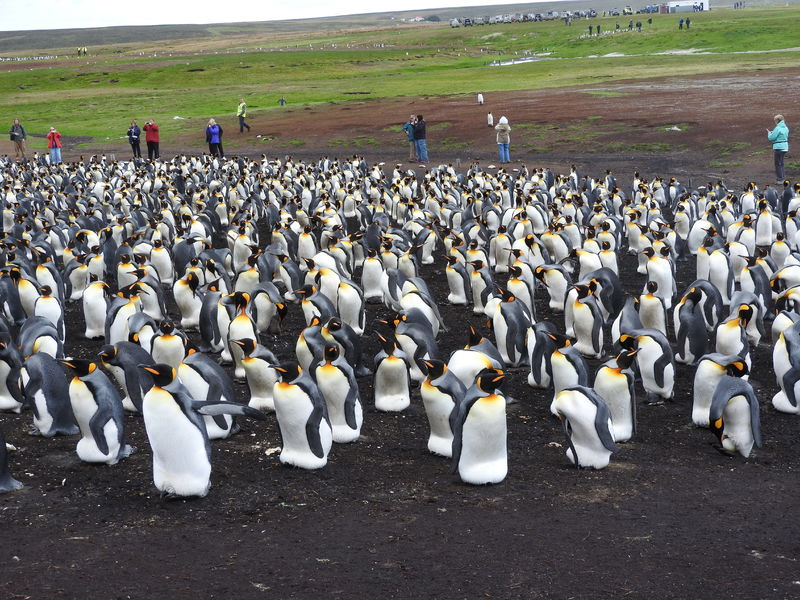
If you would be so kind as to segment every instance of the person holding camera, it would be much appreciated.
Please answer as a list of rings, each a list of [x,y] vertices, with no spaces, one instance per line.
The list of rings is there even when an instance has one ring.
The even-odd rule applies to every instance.
[[[772,144],[774,156],[774,165],[777,183],[782,183],[785,177],[784,166],[784,158],[789,148],[788,144],[789,130],[785,122],[783,115],[778,114],[774,116],[775,127],[771,130],[767,129],[767,133],[768,139]]]
[[[46,137],[48,141],[48,145],[50,160],[50,164],[57,164],[62,161],[61,152],[62,145],[61,140],[62,135],[54,127],[50,127],[49,132]]]
[[[149,160],[158,159],[160,155],[159,152],[159,127],[152,118],[143,126],[145,133]]]
[[[215,119],[211,118],[206,129],[206,141],[209,147],[209,151],[212,156],[223,158],[224,154],[222,144],[222,138],[223,130],[221,126],[216,123]]]
[[[413,162],[417,160],[416,153],[416,149],[414,133],[415,117],[414,115],[411,115],[408,121],[403,125],[402,130],[406,134],[409,145],[409,158],[408,160]]]

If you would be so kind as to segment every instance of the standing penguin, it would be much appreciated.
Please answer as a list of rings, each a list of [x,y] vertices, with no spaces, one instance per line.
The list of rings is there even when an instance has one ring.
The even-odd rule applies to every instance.
[[[200,316],[203,303],[203,294],[199,290],[200,282],[198,276],[195,272],[189,271],[181,278],[176,281],[173,286],[173,296],[181,315],[181,320],[180,325],[183,330],[195,330],[199,328]]]
[[[427,444],[428,449],[431,453],[447,457],[452,457],[453,432],[450,423],[450,417],[457,405],[465,395],[466,389],[464,385],[446,366],[442,361],[436,359],[422,360],[427,374],[426,379],[420,384],[420,392],[426,412],[430,429],[430,433]]]
[[[217,363],[208,356],[189,347],[186,358],[177,367],[177,373],[181,383],[188,391],[195,402],[216,404],[220,402],[235,403],[235,397],[233,384],[226,371]],[[238,432],[240,428],[235,422],[234,417],[228,414],[218,414],[216,415],[204,415],[204,419],[207,433],[210,440],[227,438]]]
[[[760,424],[759,403],[750,383],[739,378],[725,376],[721,379],[714,394],[709,415],[711,429],[717,436],[724,451],[731,453],[737,452],[747,459],[750,454],[754,445],[758,447],[762,447]]]
[[[577,467],[601,469],[609,464],[611,456],[616,449],[612,432],[612,419],[610,411],[602,398],[592,389],[581,386],[564,389],[555,396],[550,408],[551,412],[558,417],[562,424],[568,446],[566,454],[570,461]]]
[[[105,328],[106,316],[108,308],[109,285],[103,281],[95,279],[85,289],[82,295],[82,301],[85,324],[85,332],[84,334],[87,339],[100,339],[104,337],[105,333]]]
[[[402,411],[410,405],[410,375],[407,355],[397,345],[393,337],[385,337],[379,333],[377,333],[382,349],[375,357],[375,365],[373,383],[375,408],[382,411],[395,412]]]
[[[634,376],[630,369],[636,356],[637,350],[620,352],[615,361],[602,364],[596,374],[593,387],[594,391],[605,401],[612,418],[612,429],[613,437],[616,442],[624,442],[630,440],[636,432],[636,400],[634,388]]]
[[[278,362],[274,354],[269,350],[252,339],[245,339],[231,341],[242,349],[243,355],[242,363],[250,393],[250,399],[247,405],[258,410],[275,411],[273,395],[274,384],[278,381],[278,374],[274,367]]]
[[[0,429],[0,494],[18,490],[24,487],[22,483],[15,479],[11,474],[8,467],[8,449],[4,433]]]
[[[36,353],[26,359],[21,370],[21,379],[27,404],[31,407],[33,414],[33,425],[32,434],[47,437],[58,435],[74,435],[80,431],[74,420],[70,404],[69,388],[61,368],[54,358],[44,353]]]
[[[548,321],[542,321],[533,325],[528,331],[526,341],[529,358],[530,371],[527,381],[529,386],[536,388],[548,388],[552,380],[552,370],[550,361],[552,353],[556,348],[554,339],[557,331],[554,325]]]
[[[265,418],[260,412],[241,405],[230,403],[193,403],[190,394],[178,379],[176,370],[169,365],[161,363],[150,366],[141,365],[143,369],[152,376],[154,385],[143,398],[143,415],[147,436],[153,452],[153,477],[156,488],[165,496],[172,497],[196,496],[205,497],[210,487],[211,449],[202,415],[222,413],[243,415],[261,419]]]
[[[324,359],[315,369],[315,381],[326,403],[332,428],[333,442],[344,443],[352,442],[358,439],[363,421],[363,411],[360,399],[358,384],[351,366],[340,353],[339,346],[327,345],[324,350]]]
[[[451,418],[451,426],[453,433],[453,444],[452,448],[453,470],[458,472],[460,479],[465,483],[476,485],[495,484],[504,480],[508,471],[507,442],[506,400],[499,388],[506,376],[500,370],[488,369],[478,374],[473,385],[466,391],[463,401],[459,402]]]
[[[83,436],[77,443],[76,453],[83,462],[114,464],[130,455],[133,449],[124,442],[123,406],[116,389],[103,371],[97,368],[97,364],[89,360],[77,359],[60,361],[75,373],[69,385],[69,395],[73,413]]]
[[[181,331],[177,329],[171,321],[162,321],[159,325],[160,334],[153,338],[151,355],[156,363],[165,363],[177,368],[184,359],[186,355],[186,348],[188,340],[185,334]]]
[[[646,394],[648,403],[658,403],[673,398],[675,366],[673,352],[666,337],[660,331],[649,329],[635,330],[632,334],[623,334],[620,338],[620,344],[627,349],[638,349],[636,361]]]
[[[455,256],[447,256],[446,276],[449,289],[447,300],[452,305],[464,306],[468,305],[472,298],[472,294],[470,282],[470,277],[463,263],[459,262]]]
[[[18,348],[12,342],[8,333],[0,333],[0,412],[8,411],[19,414],[24,406],[24,399],[20,383],[20,375],[22,364],[22,358]]]
[[[273,394],[276,415],[282,439],[282,449],[280,455],[280,461],[285,464],[307,469],[317,469],[325,466],[332,443],[332,430],[325,401],[322,397],[316,384],[294,361],[276,367],[283,380],[275,383]]]

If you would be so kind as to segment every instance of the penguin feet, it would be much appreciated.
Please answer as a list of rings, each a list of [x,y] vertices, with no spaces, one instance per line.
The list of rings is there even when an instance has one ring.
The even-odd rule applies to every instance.
[[[39,428],[32,424],[27,427],[25,431],[27,435],[31,436],[42,437],[43,433],[39,430]]]
[[[665,403],[664,398],[652,392],[648,392],[646,395],[646,403],[650,405],[661,405]]]

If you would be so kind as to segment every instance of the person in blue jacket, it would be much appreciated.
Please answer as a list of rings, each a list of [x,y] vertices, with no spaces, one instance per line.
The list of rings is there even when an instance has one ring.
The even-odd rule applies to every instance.
[[[136,120],[132,120],[129,128],[127,132],[128,140],[131,147],[134,158],[141,158],[140,139],[141,130],[137,124]]]
[[[784,158],[789,148],[788,144],[789,130],[784,120],[783,115],[777,114],[774,118],[776,125],[771,131],[767,128],[767,134],[768,140],[772,142],[772,146],[774,155],[774,163],[777,183],[782,183],[785,177],[784,166]]]
[[[409,144],[409,161],[417,161],[416,153],[416,149],[414,133],[415,116],[411,115],[408,121],[404,124],[402,128],[403,132],[407,135],[407,140]]]
[[[224,154],[222,144],[222,137],[223,131],[221,126],[216,123],[215,119],[211,118],[206,129],[206,141],[209,146],[209,151],[212,156],[224,157]]]

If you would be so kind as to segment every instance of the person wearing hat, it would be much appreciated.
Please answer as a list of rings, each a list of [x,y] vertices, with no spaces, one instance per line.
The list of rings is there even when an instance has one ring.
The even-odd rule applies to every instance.
[[[57,164],[62,161],[61,152],[62,145],[61,140],[62,135],[54,127],[50,127],[49,133],[47,134],[48,146],[51,164]]]
[[[501,164],[510,163],[510,152],[509,148],[510,144],[510,133],[511,129],[506,117],[502,116],[495,128],[497,132],[496,138],[499,152],[499,160]]]
[[[15,152],[15,159],[26,158],[25,153],[25,146],[26,132],[24,128],[20,123],[19,119],[14,119],[10,128],[9,133],[11,141],[14,142]]]
[[[774,116],[775,127],[771,131],[767,129],[768,140],[772,143],[776,180],[779,183],[783,182],[785,176],[784,169],[784,158],[788,150],[788,144],[789,130],[784,120],[783,115],[778,114]]]

